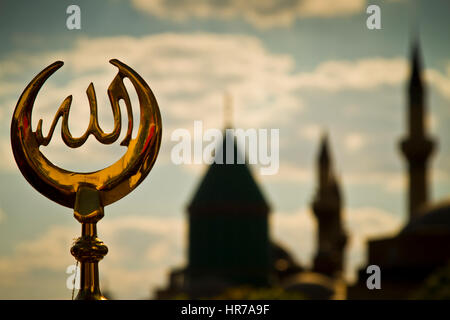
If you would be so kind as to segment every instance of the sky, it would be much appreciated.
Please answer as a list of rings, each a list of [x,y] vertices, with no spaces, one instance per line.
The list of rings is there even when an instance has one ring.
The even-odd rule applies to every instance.
[[[193,131],[194,121],[201,120],[205,129],[224,127],[224,93],[229,92],[233,101],[233,125],[237,128],[280,129],[280,169],[276,175],[260,175],[257,164],[250,166],[271,206],[270,233],[273,239],[286,247],[302,265],[310,266],[315,249],[316,224],[309,207],[316,188],[315,161],[322,131],[329,134],[334,167],[339,176],[344,199],[344,225],[351,237],[347,249],[346,278],[354,282],[356,270],[364,265],[367,239],[396,233],[407,220],[405,163],[398,149],[398,142],[406,132],[406,85],[412,40],[418,35],[424,60],[428,110],[428,131],[438,142],[439,148],[430,162],[432,200],[437,201],[450,195],[450,59],[448,1],[387,0],[383,1],[348,0],[218,1],[145,0],[65,1],[1,1],[0,6],[0,247],[0,299],[70,299],[72,292],[65,286],[69,276],[65,269],[76,262],[70,254],[71,242],[80,235],[80,224],[73,218],[72,211],[45,198],[26,182],[17,167],[10,146],[10,123],[17,100],[28,83],[37,73],[56,60],[63,60],[65,65],[45,83],[36,100],[33,116],[33,128],[43,118],[43,133],[47,131],[57,109],[66,96],[73,95],[69,124],[73,135],[82,135],[87,126],[89,110],[85,92],[90,82],[94,83],[99,104],[99,121],[105,132],[114,128],[106,90],[118,70],[107,61],[115,57],[137,71],[151,87],[159,104],[163,123],[162,146],[154,167],[145,181],[125,198],[105,208],[105,216],[98,224],[99,236],[109,248],[109,253],[100,264],[101,286],[117,299],[142,299],[151,297],[155,289],[167,285],[167,274],[171,268],[184,265],[186,260],[186,208],[206,169],[206,165],[174,165],[169,154],[176,143],[170,139],[172,131],[181,128]],[[40,150],[55,164],[68,170],[93,171],[113,163],[126,151],[118,145],[101,145],[91,137],[80,149],[68,149],[60,139],[58,124],[52,143]],[[381,30],[369,30],[366,26],[368,4],[378,4],[381,10]],[[81,8],[81,30],[68,30],[66,8],[75,3]],[[126,83],[136,113],[137,99],[133,88]]]

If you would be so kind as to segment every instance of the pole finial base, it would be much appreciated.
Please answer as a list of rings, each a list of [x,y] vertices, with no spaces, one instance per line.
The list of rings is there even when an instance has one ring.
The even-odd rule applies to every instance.
[[[76,200],[74,210],[74,216],[82,225],[82,235],[76,240],[71,249],[71,253],[81,265],[80,271],[81,287],[76,298],[78,300],[107,300],[100,292],[98,264],[108,252],[108,248],[97,236],[96,223],[104,216],[104,212],[99,193],[96,189],[89,186],[83,186],[78,189],[76,196]]]

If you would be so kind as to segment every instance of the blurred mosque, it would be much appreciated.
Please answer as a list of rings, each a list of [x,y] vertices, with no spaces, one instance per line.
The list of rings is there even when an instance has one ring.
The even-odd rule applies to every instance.
[[[412,49],[410,78],[408,90],[408,136],[401,141],[400,148],[407,162],[409,182],[408,195],[409,220],[404,228],[394,237],[368,241],[368,265],[378,265],[381,270],[381,290],[369,290],[366,285],[367,275],[365,267],[360,270],[356,284],[347,284],[343,276],[347,236],[342,219],[342,197],[338,179],[334,172],[327,135],[323,135],[317,159],[317,190],[311,206],[318,225],[317,246],[312,268],[308,270],[296,261],[289,251],[270,238],[269,223],[270,207],[246,164],[211,164],[188,207],[188,241],[187,266],[170,271],[168,286],[155,292],[156,299],[170,299],[178,297],[201,298],[217,297],[227,289],[242,286],[283,288],[287,292],[297,292],[307,299],[409,299],[421,286],[426,278],[438,268],[446,265],[450,260],[450,201],[439,204],[429,204],[427,165],[436,143],[426,133],[426,91],[423,83],[420,50],[417,41]],[[225,136],[220,153],[215,156],[226,156]],[[234,157],[240,152],[234,140]]]
[[[395,237],[372,240],[368,242],[368,265],[378,265],[381,269],[382,290],[367,290],[365,269],[358,272],[359,282],[354,286],[349,288],[349,298],[370,299],[395,299],[412,298],[421,287],[428,276],[440,268],[446,266],[450,261],[450,198],[437,203],[429,203],[427,162],[434,151],[435,141],[427,135],[425,123],[426,115],[426,90],[422,76],[422,66],[419,46],[417,41],[412,52],[412,62],[410,79],[408,89],[408,135],[400,143],[400,149],[404,156],[407,163],[409,180],[408,193],[408,202],[409,218],[403,229]]]

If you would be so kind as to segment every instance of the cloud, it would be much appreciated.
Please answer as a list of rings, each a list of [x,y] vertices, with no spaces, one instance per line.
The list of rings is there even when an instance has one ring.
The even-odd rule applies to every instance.
[[[271,182],[275,182],[279,181],[286,182],[294,182],[299,183],[304,182],[308,182],[312,181],[313,174],[313,170],[299,166],[293,164],[288,162],[282,162],[277,173],[278,174],[264,176],[264,181]]]
[[[74,260],[70,258],[70,244],[79,231],[79,228],[62,226],[52,226],[44,233],[35,239],[21,242],[16,245],[12,254],[0,257],[0,274],[3,276],[0,278],[0,295],[3,296],[10,293],[1,291],[6,291],[12,288],[18,283],[22,281],[28,281],[24,278],[34,269],[45,269],[55,271],[65,272],[67,266]]]
[[[346,185],[377,185],[382,187],[386,191],[392,193],[399,193],[405,190],[407,183],[407,176],[402,172],[394,172],[372,171],[369,172],[365,171],[357,171],[353,172],[345,173],[344,181]]]
[[[356,60],[333,60],[320,63],[310,72],[296,72],[294,59],[288,55],[271,53],[260,40],[252,36],[236,35],[220,35],[208,33],[182,34],[167,33],[142,37],[123,36],[94,38],[80,38],[70,50],[51,51],[31,56],[17,53],[0,61],[5,68],[0,77],[0,88],[6,87],[11,96],[18,97],[29,79],[24,79],[21,85],[9,83],[6,74],[22,78],[26,72],[31,77],[46,65],[58,59],[65,61],[65,65],[55,76],[48,80],[37,99],[33,117],[34,128],[40,118],[44,119],[43,130],[47,131],[58,106],[67,95],[73,94],[74,98],[69,121],[70,128],[75,136],[82,134],[86,128],[89,111],[85,90],[90,81],[94,82],[99,103],[100,123],[105,131],[111,130],[113,123],[109,103],[105,94],[107,87],[115,75],[116,69],[106,62],[105,57],[115,57],[127,63],[146,79],[158,99],[164,123],[163,146],[158,159],[158,165],[170,163],[170,151],[174,143],[170,139],[170,133],[177,128],[192,128],[194,120],[203,120],[205,128],[221,128],[223,124],[223,93],[228,90],[232,95],[234,103],[235,126],[245,128],[287,128],[299,125],[296,121],[298,113],[311,111],[311,106],[306,105],[302,97],[303,93],[313,90],[321,94],[348,90],[367,91],[383,86],[398,86],[407,80],[409,66],[405,58],[364,58]],[[77,171],[90,171],[99,169],[119,159],[126,149],[115,144],[107,146],[99,144],[92,136],[82,148],[67,151],[67,147],[63,144],[57,127],[51,145],[40,150],[54,163],[66,169]],[[397,192],[403,188],[403,179],[400,174],[383,173],[381,168],[374,168],[374,172],[345,172],[345,183],[382,184],[388,191]],[[311,181],[311,169],[305,166],[289,165],[284,157],[290,153],[294,139],[283,139],[283,130],[280,143],[281,166],[278,174],[268,177],[272,181]],[[0,163],[0,171],[17,170],[11,151],[9,139],[9,123],[16,98],[4,98],[0,103],[2,109],[1,116],[4,130],[0,134],[0,149],[4,155]],[[343,135],[343,148],[352,153],[359,152],[368,141],[367,134],[351,131]],[[429,80],[444,95],[448,87],[450,76],[430,69],[426,71]],[[293,133],[297,136],[316,143],[320,130],[319,125],[309,122]],[[129,86],[135,118],[139,119],[136,94]],[[193,172],[201,172],[202,167],[186,168]]]
[[[169,268],[180,264],[183,260],[183,251],[184,221],[180,218],[133,216],[117,217],[110,217],[101,221],[98,225],[99,238],[103,240],[110,250],[100,265],[100,274],[106,285],[106,289],[110,290],[115,298],[126,299],[150,298],[150,289],[166,283]],[[74,222],[72,226],[54,225],[34,239],[26,240],[17,244],[10,255],[0,256],[0,296],[7,297],[17,284],[25,283],[34,277],[35,272],[39,270],[47,270],[61,279],[58,299],[70,297],[70,291],[65,287],[67,278],[66,269],[69,265],[74,264],[74,259],[69,253],[72,242],[79,234],[79,227]],[[33,279],[33,288],[38,288],[39,279]],[[15,296],[20,299],[27,298],[27,296]],[[23,295],[27,292],[20,292],[16,295]]]
[[[367,141],[367,139],[363,134],[355,132],[354,132],[347,134],[344,140],[344,144],[348,151],[353,153],[354,152],[358,151],[366,145]]]
[[[109,248],[109,253],[100,264],[103,289],[109,291],[118,299],[130,299],[149,298],[156,288],[167,285],[169,269],[183,265],[185,258],[186,221],[180,217],[144,216],[129,215],[121,217],[110,217],[101,221],[98,226],[99,236]],[[53,279],[59,279],[51,285],[57,288],[55,296],[48,297],[40,295],[40,298],[69,298],[71,293],[65,286],[67,280],[66,267],[74,263],[74,259],[69,252],[71,244],[79,234],[79,227],[74,223],[69,226],[65,225],[54,225],[35,238],[22,241],[13,248],[12,253],[0,256],[0,297],[21,299],[33,296],[29,291],[45,285],[46,278],[35,274],[40,270],[51,272]],[[364,261],[366,239],[397,231],[401,224],[401,219],[389,212],[369,207],[344,209],[344,226],[351,236],[347,253],[349,260],[347,276],[352,279],[356,270]],[[300,209],[293,212],[279,212],[271,216],[271,233],[274,239],[292,252],[297,260],[304,265],[309,266],[315,253],[317,225],[312,213],[307,209]],[[15,292],[13,288],[19,288],[27,285],[31,288]]]
[[[258,28],[285,27],[292,25],[296,19],[301,18],[319,17],[324,18],[346,16],[357,14],[363,11],[366,1],[362,0],[286,0],[282,1],[260,0],[239,1],[239,0],[218,1],[198,0],[194,1],[172,0],[157,0],[153,1],[137,0],[132,0],[131,3],[137,9],[157,17],[179,21],[184,21],[191,18],[210,19],[217,19],[226,20],[240,18]]]
[[[359,207],[361,208],[350,209],[346,212],[345,221],[345,225],[349,235],[349,241],[347,247],[347,279],[352,282],[356,277],[356,271],[366,263],[367,241],[374,238],[389,237],[395,235],[400,229],[403,223],[402,219],[396,215],[380,209],[369,207]]]
[[[287,84],[291,79],[291,73],[294,65],[291,56],[269,53],[260,40],[249,36],[198,33],[189,35],[181,34],[165,34],[142,37],[81,38],[71,50],[45,52],[28,59],[20,58],[23,64],[17,64],[15,54],[1,62],[7,66],[8,75],[23,76],[24,69],[38,71],[55,60],[63,60],[66,64],[55,76],[48,80],[38,96],[33,117],[34,128],[40,118],[44,118],[43,129],[46,133],[58,107],[66,96],[73,94],[73,103],[69,120],[69,127],[75,136],[81,135],[87,127],[89,112],[85,91],[90,81],[94,83],[99,104],[100,122],[105,131],[112,128],[112,118],[108,101],[105,92],[117,69],[108,64],[105,57],[115,57],[127,63],[146,79],[157,97],[166,128],[191,127],[194,120],[203,120],[206,127],[222,128],[223,93],[228,90],[233,96],[236,125],[244,127],[268,127],[270,122],[281,122],[289,120],[289,114],[301,108],[303,103]],[[69,153],[61,141],[58,126],[54,135],[54,142],[41,150],[58,165],[69,165],[72,170],[76,169],[81,159],[88,158],[95,154],[95,158],[89,160],[89,170],[98,169],[105,159],[118,159],[124,148],[117,148],[107,153],[101,152],[91,153],[100,146],[95,139],[90,138],[86,145]],[[11,85],[6,87],[10,95],[17,97],[26,85]],[[15,103],[12,99],[0,103],[11,112]],[[4,72],[0,77],[0,87],[9,82]],[[132,96],[132,103],[136,112],[137,98]],[[53,78],[58,76],[65,80],[56,82]],[[135,96],[134,89],[128,91]]]
[[[346,270],[346,276],[351,281],[355,279],[357,269],[365,263],[366,245],[367,240],[376,237],[390,236],[398,231],[402,224],[402,220],[398,216],[386,211],[371,207],[358,207],[356,208],[344,208],[343,215],[344,222],[343,225],[349,236],[348,243],[346,250],[347,263]],[[278,213],[272,216],[272,227],[274,238],[286,246],[303,265],[311,266],[313,257],[316,251],[316,241],[317,223],[310,209],[301,209],[290,213]]]
[[[335,169],[337,173],[341,186],[347,187],[352,186],[377,186],[386,192],[398,194],[404,191],[407,185],[407,176],[402,172],[365,171],[355,170],[348,170],[343,174],[338,169],[343,166],[337,166],[339,168]],[[276,175],[272,175],[264,176],[263,181],[267,183],[279,182],[286,183],[307,184],[309,187],[311,182],[314,187],[315,171],[313,168],[302,166],[285,161],[286,162],[281,162],[279,170]],[[441,170],[433,170],[433,181],[439,182],[448,180],[448,174]]]
[[[33,59],[26,62],[27,68],[40,69],[45,62],[50,63],[57,59],[65,60],[64,72],[70,72],[69,76],[74,80],[63,86],[45,84],[52,90],[46,90],[46,95],[52,95],[43,103],[56,107],[65,96],[77,90],[83,100],[79,101],[74,100],[74,104],[86,104],[84,92],[90,81],[95,81],[96,88],[105,81],[104,88],[111,81],[115,70],[106,62],[105,57],[115,57],[122,60],[139,72],[147,80],[163,106],[171,104],[163,110],[174,116],[181,116],[189,114],[192,118],[204,116],[206,110],[218,111],[222,106],[223,92],[228,91],[232,94],[235,108],[239,109],[244,105],[256,108],[266,101],[271,99],[271,105],[275,105],[282,109],[294,107],[298,101],[297,97],[288,95],[289,87],[285,85],[290,79],[289,75],[294,65],[292,57],[280,54],[272,54],[265,49],[261,41],[253,37],[236,35],[219,35],[201,33],[188,35],[182,34],[163,34],[138,38],[131,37],[89,38],[81,38],[70,51],[45,52],[39,59]],[[103,90],[97,89],[98,98],[104,95]],[[19,87],[13,92],[19,94],[23,88]],[[0,77],[0,81],[7,83],[7,78]],[[23,70],[19,68],[16,74],[20,74]],[[13,55],[8,60],[16,60]]]
[[[296,77],[296,87],[301,88],[310,88],[321,89],[331,91],[336,91],[348,89],[359,90],[369,90],[383,85],[392,86],[405,82],[408,72],[408,64],[405,58],[364,58],[353,61],[327,61],[320,64],[311,72],[299,73]]]
[[[299,263],[305,266],[310,266],[315,248],[315,236],[317,229],[316,221],[313,217],[308,209],[300,209],[294,212],[290,212],[276,213],[271,216],[271,229],[274,241],[281,244],[286,249],[291,252]]]
[[[317,124],[307,124],[297,129],[297,130],[299,137],[305,138],[310,141],[317,143],[319,140],[321,133],[322,135],[323,129]]]
[[[2,137],[0,137],[0,154],[2,155],[0,158],[0,171],[5,172],[16,170],[16,167],[9,139]]]
[[[425,78],[430,84],[434,85],[437,90],[446,98],[450,101],[450,63],[447,67],[446,73],[443,74],[438,71],[431,69],[427,69],[426,73],[425,74]]]
[[[398,85],[406,79],[408,68],[405,58],[366,58],[352,61],[338,60],[326,61],[320,64],[311,72],[294,72],[295,63],[292,57],[288,55],[270,53],[259,39],[250,36],[238,35],[219,35],[204,33],[195,34],[161,34],[138,38],[125,36],[101,38],[80,38],[71,50],[48,52],[27,59],[21,54],[15,54],[0,62],[6,66],[16,65],[8,68],[8,72],[18,75],[23,74],[24,70],[40,70],[45,62],[50,63],[57,59],[64,60],[66,64],[61,71],[71,80],[62,85],[57,85],[50,80],[44,87],[45,99],[38,95],[38,101],[46,108],[52,107],[52,112],[44,115],[53,115],[56,108],[68,94],[74,94],[74,105],[73,110],[87,110],[85,91],[90,81],[94,82],[101,107],[107,107],[107,100],[104,93],[114,74],[115,68],[108,64],[104,57],[115,57],[122,60],[139,72],[147,80],[160,101],[161,109],[171,117],[178,118],[207,118],[216,124],[221,122],[216,115],[222,107],[223,93],[228,90],[233,96],[238,121],[242,121],[249,126],[257,126],[266,123],[275,116],[289,119],[289,112],[303,108],[301,99],[293,92],[303,89],[317,89],[330,91],[347,90],[366,90],[385,85]],[[15,96],[19,95],[24,86],[17,83],[9,83],[7,78],[0,73],[0,86]],[[446,88],[445,77],[438,73],[431,73],[439,87]],[[74,115],[70,125],[83,127],[81,119]],[[74,108],[79,104],[84,108]],[[286,117],[281,111],[287,111]],[[17,58],[21,62],[17,66]]]

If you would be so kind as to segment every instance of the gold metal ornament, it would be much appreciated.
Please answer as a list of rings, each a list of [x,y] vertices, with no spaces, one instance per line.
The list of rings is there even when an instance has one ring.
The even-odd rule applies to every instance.
[[[58,109],[47,136],[42,134],[42,118],[38,123],[36,131],[32,132],[32,111],[37,94],[47,79],[64,64],[60,61],[53,63],[38,74],[29,84],[20,97],[15,109],[11,126],[11,143],[16,162],[23,175],[32,186],[46,197],[64,206],[74,209],[74,217],[82,224],[82,236],[76,240],[70,252],[81,264],[81,286],[76,299],[98,300],[105,299],[100,290],[98,268],[98,262],[107,254],[108,249],[97,237],[96,224],[104,215],[104,207],[126,196],[144,180],[150,171],[157,157],[161,141],[162,128],[160,111],[156,100],[149,86],[134,70],[114,58],[109,62],[118,68],[118,72],[108,89],[108,96],[111,104],[114,120],[114,129],[109,133],[103,132],[98,122],[96,94],[92,82],[86,91],[90,108],[90,118],[87,130],[81,137],[75,138],[71,135],[68,125],[68,120],[72,96],[68,96]],[[126,152],[118,161],[106,168],[91,173],[80,173],[68,171],[58,167],[52,163],[40,152],[39,147],[48,145],[58,122],[62,116],[61,135],[64,143],[71,148],[77,148],[83,145],[91,133],[101,144],[112,144],[118,139],[121,131],[121,114],[119,106],[120,99],[124,101],[127,109],[128,123],[127,133],[120,145],[128,147]],[[140,106],[140,124],[136,138],[132,138],[133,117],[130,99],[123,82],[125,77],[130,80],[136,91]]]

